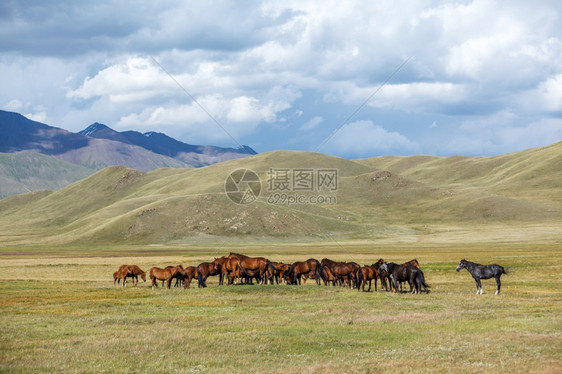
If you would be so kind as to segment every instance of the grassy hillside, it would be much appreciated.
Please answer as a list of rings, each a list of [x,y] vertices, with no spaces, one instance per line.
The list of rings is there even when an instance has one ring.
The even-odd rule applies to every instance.
[[[276,151],[196,169],[159,169],[146,173],[122,167],[110,167],[53,193],[23,195],[0,200],[0,243],[7,245],[34,244],[95,243],[185,243],[202,240],[229,242],[238,238],[252,238],[256,240],[382,240],[413,242],[423,240],[443,241],[456,240],[470,241],[489,240],[558,241],[562,239],[558,223],[562,218],[562,189],[559,185],[562,175],[562,142],[552,146],[490,158],[449,157],[445,158],[418,156],[407,158],[385,157],[353,161],[315,153],[288,151]],[[272,176],[276,170],[335,170],[339,176],[336,190],[317,189],[310,191],[280,191],[271,189]],[[242,167],[256,171],[261,181],[261,194],[256,202],[246,205],[233,204],[225,192],[225,182],[229,174]],[[298,195],[305,201],[274,200],[282,194]],[[308,200],[320,196],[335,199],[329,203]]]
[[[22,151],[14,153],[0,153],[0,199],[11,195],[46,189],[51,190],[56,190],[62,187],[91,175],[96,170],[89,168],[74,164],[32,151]]]

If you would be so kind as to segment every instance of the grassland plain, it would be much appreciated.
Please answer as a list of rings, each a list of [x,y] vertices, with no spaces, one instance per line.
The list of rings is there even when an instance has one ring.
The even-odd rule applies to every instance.
[[[164,246],[140,246],[35,248],[20,252],[0,251],[0,372],[217,373],[305,373],[452,372],[471,373],[494,372],[560,372],[562,365],[562,253],[560,244],[425,244],[377,245],[355,242],[343,243],[234,244],[228,247],[168,245]],[[219,286],[213,278],[206,289],[150,289],[148,282],[136,288],[112,287],[111,273],[122,263],[136,263],[144,269],[171,264],[193,265],[226,254],[230,250],[288,262],[314,257],[372,263],[380,257],[397,262],[418,258],[433,291],[423,295],[393,294],[381,291],[365,293],[345,288],[318,286],[308,283],[302,286],[273,285]],[[475,283],[466,271],[456,272],[455,267],[461,258],[488,263],[495,262],[510,268],[510,274],[503,276],[502,294],[494,296],[495,281],[483,281],[485,295],[475,296]]]

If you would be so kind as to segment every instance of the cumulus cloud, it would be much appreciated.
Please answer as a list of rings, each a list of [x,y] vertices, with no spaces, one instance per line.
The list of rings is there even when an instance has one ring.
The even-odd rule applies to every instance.
[[[373,121],[356,121],[343,126],[333,138],[328,142],[326,147],[333,153],[357,156],[376,156],[389,153],[402,154],[407,154],[419,148],[418,144],[410,140],[406,136],[394,131],[389,131],[381,126],[373,124]]]

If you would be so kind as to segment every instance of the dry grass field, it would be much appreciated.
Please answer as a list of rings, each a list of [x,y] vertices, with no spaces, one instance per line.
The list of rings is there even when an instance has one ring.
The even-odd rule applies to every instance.
[[[308,244],[235,245],[232,250],[288,262],[314,257],[371,263],[380,258],[397,262],[418,258],[432,288],[428,295],[393,294],[382,291],[366,293],[346,288],[317,286],[310,282],[302,286],[275,285],[219,286],[216,279],[210,279],[208,288],[174,289],[151,289],[148,281],[136,287],[113,287],[111,275],[121,263],[136,263],[144,269],[171,264],[194,265],[228,253],[226,248],[188,246],[38,249],[18,253],[0,251],[0,372],[212,373],[351,373],[464,372],[556,373],[562,369],[562,251],[559,244],[515,244],[463,245],[437,244],[371,245],[355,243],[312,243]],[[473,279],[466,270],[456,273],[455,268],[461,257],[484,263],[497,263],[510,268],[510,274],[502,276],[502,293],[494,297],[495,281],[483,281],[484,295],[477,297]]]

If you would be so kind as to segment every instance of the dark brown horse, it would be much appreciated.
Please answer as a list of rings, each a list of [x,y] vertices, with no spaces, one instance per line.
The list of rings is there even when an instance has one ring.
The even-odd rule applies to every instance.
[[[402,266],[398,264],[392,263],[383,263],[380,268],[382,270],[387,270],[393,285],[395,292],[399,292],[398,289],[398,282],[406,281],[410,284],[410,293],[420,293],[423,286],[427,290],[431,287],[425,283],[424,275],[422,270],[412,265]]]
[[[400,265],[404,267],[410,266],[408,265],[414,266],[419,269],[420,269],[420,265],[417,259],[412,259],[414,260],[411,260]],[[402,291],[403,283],[406,283],[404,282],[399,282],[400,291]]]
[[[367,292],[371,292],[371,283],[373,279],[374,281],[375,292],[377,289],[377,279],[379,276],[378,269],[375,267],[375,263],[370,266],[367,265],[360,268],[358,272],[357,288],[359,292],[362,286],[363,293],[365,290],[365,285],[368,280],[369,286]]]
[[[204,262],[198,265],[197,268],[198,287],[207,287],[206,281],[209,276],[221,275],[221,268],[220,261],[216,261],[210,262]]]
[[[287,272],[286,277],[289,284],[301,284],[301,278],[303,274],[313,273],[316,281],[317,285],[321,285],[321,279],[324,278],[322,265],[318,260],[312,258],[301,262],[296,262],[292,264]]]
[[[378,276],[381,282],[381,287],[383,288],[387,291],[389,291],[387,284],[391,285],[390,284],[390,280],[389,275],[387,271],[383,269],[380,269],[380,266],[385,262],[381,257],[377,262],[372,265],[376,268],[378,272]]]
[[[171,282],[178,274],[185,275],[185,272],[182,265],[176,265],[178,266],[169,267],[164,269],[156,267],[151,268],[149,271],[150,279],[151,279],[152,289],[158,286],[156,282],[158,280],[166,281],[166,286],[169,290],[171,286]]]
[[[360,265],[354,262],[336,262],[325,257],[322,261],[322,265],[328,267],[335,278],[335,282],[337,282],[341,285],[349,284],[350,288],[351,286],[355,287],[357,283],[357,273],[360,269]]]
[[[268,260],[263,257],[251,257],[241,254],[231,252],[228,258],[238,258],[240,262],[240,271],[243,276],[244,272],[249,273],[255,274],[254,276],[258,278],[260,283],[262,283],[265,281],[265,277],[268,266]]]

